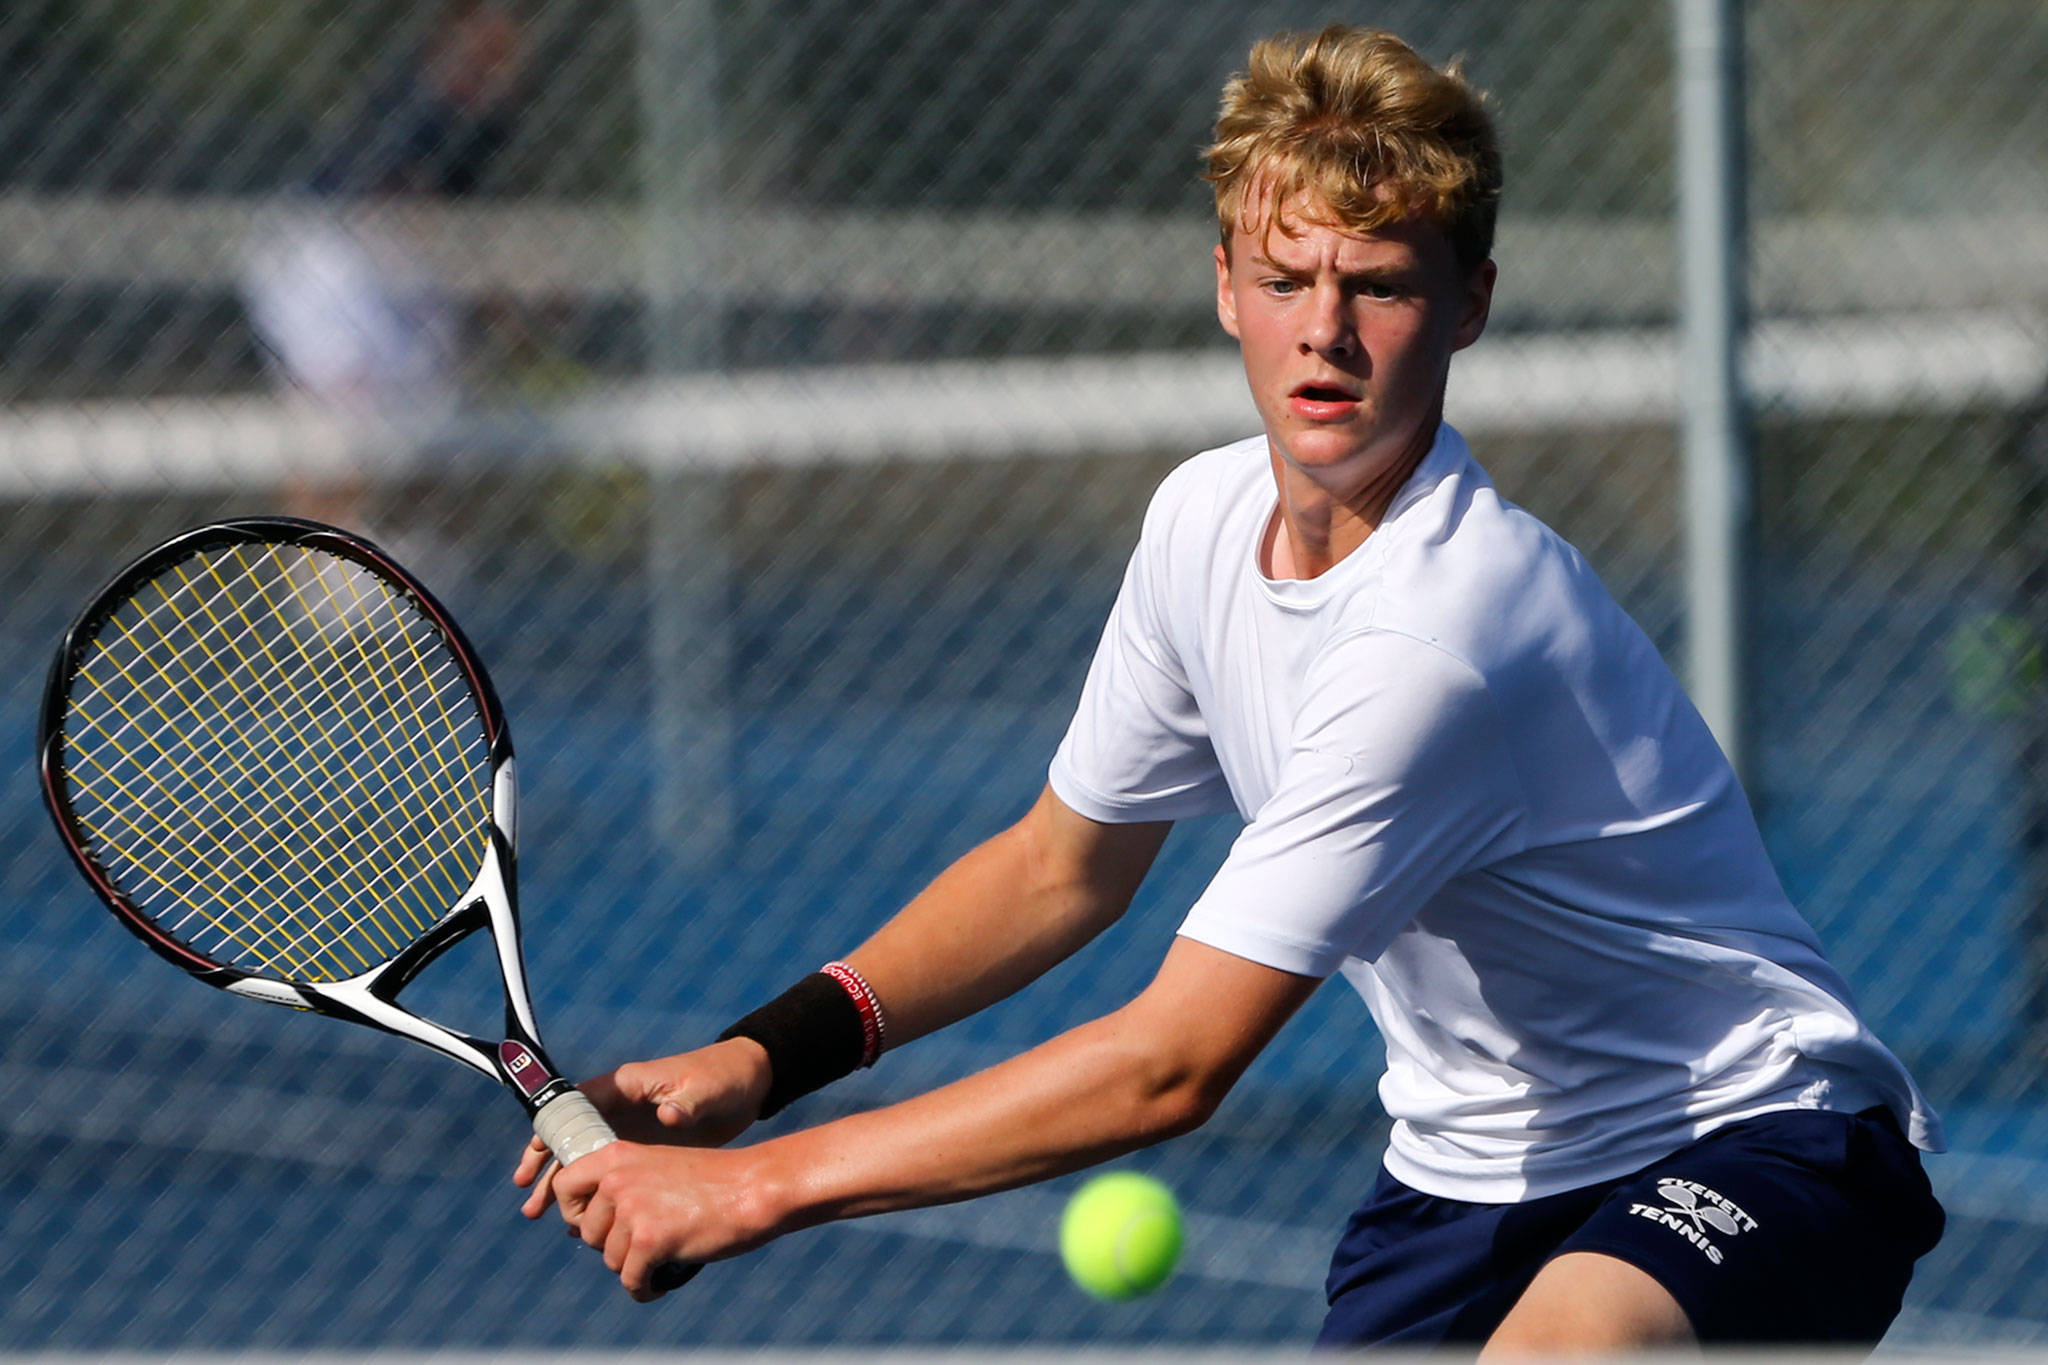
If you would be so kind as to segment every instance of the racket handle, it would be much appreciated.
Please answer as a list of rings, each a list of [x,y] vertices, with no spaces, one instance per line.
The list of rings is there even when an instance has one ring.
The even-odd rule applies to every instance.
[[[616,1133],[581,1091],[571,1089],[545,1105],[533,1116],[534,1131],[564,1167],[616,1141]],[[664,1293],[680,1287],[693,1278],[701,1268],[700,1264],[677,1261],[656,1266],[652,1274],[654,1289]]]
[[[534,1115],[533,1124],[536,1133],[561,1164],[566,1166],[614,1142],[617,1136],[607,1122],[581,1091],[572,1088],[545,1105]]]

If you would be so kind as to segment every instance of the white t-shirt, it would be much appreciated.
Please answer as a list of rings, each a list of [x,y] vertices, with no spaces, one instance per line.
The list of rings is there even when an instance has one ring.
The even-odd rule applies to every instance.
[[[1905,1070],[1858,1018],[1849,991],[1781,890],[1732,767],[1656,650],[1570,545],[1501,496],[1448,426],[1365,543],[1315,580],[1272,581],[1258,567],[1277,497],[1263,436],[1205,453],[1181,466],[1158,489],[1049,783],[1079,813],[1104,822],[1165,820],[1235,810],[1248,823],[1179,932],[1273,969],[1320,977],[1340,971],[1364,998],[1387,1043],[1381,1097],[1394,1122],[1387,1169],[1426,1194],[1486,1203],[1534,1198],[1628,1174],[1721,1125],[1777,1108],[1894,1109],[1918,1146],[1940,1150],[1939,1124]]]

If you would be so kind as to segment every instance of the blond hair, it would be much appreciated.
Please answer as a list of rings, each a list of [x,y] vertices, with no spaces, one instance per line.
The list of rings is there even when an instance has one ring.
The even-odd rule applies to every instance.
[[[1334,24],[1313,35],[1284,33],[1262,40],[1251,49],[1247,68],[1227,82],[1204,177],[1214,185],[1218,217],[1226,250],[1234,228],[1250,226],[1262,203],[1272,209],[1264,229],[1271,231],[1281,205],[1310,200],[1313,217],[1327,214],[1344,231],[1371,231],[1420,213],[1434,219],[1447,233],[1461,265],[1469,269],[1490,256],[1502,176],[1498,139],[1482,93],[1466,82],[1458,63],[1436,69],[1399,38],[1383,31]]]

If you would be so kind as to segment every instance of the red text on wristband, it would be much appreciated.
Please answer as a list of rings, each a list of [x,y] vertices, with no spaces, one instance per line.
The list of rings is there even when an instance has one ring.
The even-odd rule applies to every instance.
[[[886,1043],[885,1025],[879,999],[861,974],[845,962],[834,961],[824,965],[819,971],[830,977],[844,989],[859,1011],[863,1038],[863,1047],[860,1066],[864,1068],[874,1066]]]

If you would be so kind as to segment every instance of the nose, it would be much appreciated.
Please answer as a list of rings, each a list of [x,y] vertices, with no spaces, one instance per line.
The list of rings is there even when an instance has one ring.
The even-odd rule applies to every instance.
[[[1304,314],[1304,329],[1299,343],[1304,354],[1313,353],[1334,359],[1348,358],[1355,354],[1358,344],[1357,334],[1342,289],[1319,285],[1312,289],[1308,307]]]

